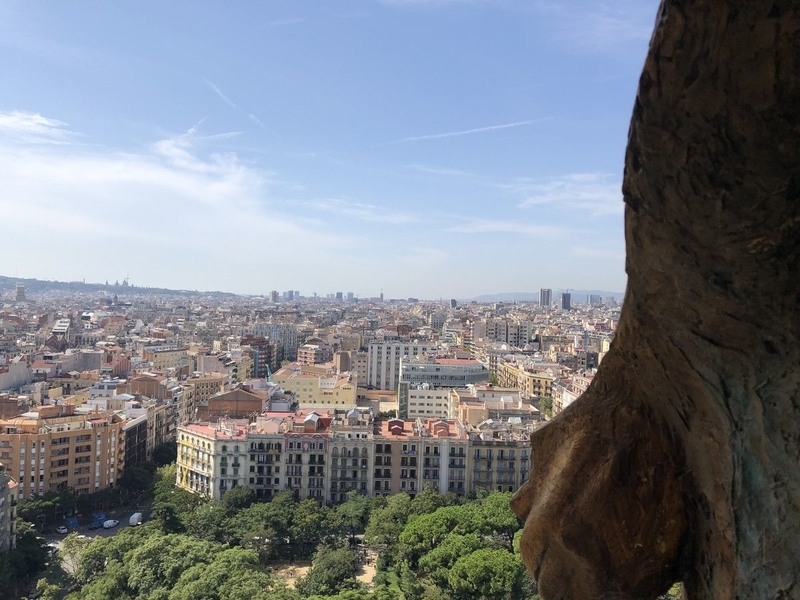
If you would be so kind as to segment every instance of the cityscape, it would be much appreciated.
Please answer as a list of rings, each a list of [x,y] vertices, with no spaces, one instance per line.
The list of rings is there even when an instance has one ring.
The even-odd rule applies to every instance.
[[[424,490],[467,498],[490,492],[515,492],[526,480],[531,467],[530,434],[577,399],[588,386],[612,341],[621,306],[620,294],[585,294],[542,288],[534,301],[419,300],[414,298],[356,298],[352,291],[302,296],[296,289],[260,296],[139,290],[123,279],[88,292],[64,290],[56,282],[5,283],[0,314],[0,456],[3,465],[2,548],[14,547],[16,502],[63,493],[89,497],[119,487],[127,473],[153,460],[154,450],[175,444],[175,487],[218,503],[234,488],[251,489],[257,501],[268,501],[287,491],[297,501],[311,499],[326,506],[344,503],[352,492],[370,498],[408,494],[412,499]],[[71,520],[77,526],[89,524],[90,514]]]

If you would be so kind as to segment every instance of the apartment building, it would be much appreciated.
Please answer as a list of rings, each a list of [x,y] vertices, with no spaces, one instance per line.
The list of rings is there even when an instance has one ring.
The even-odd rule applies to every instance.
[[[204,373],[196,372],[183,382],[185,386],[191,386],[193,390],[194,402],[196,406],[203,405],[207,405],[209,398],[224,390],[225,376],[220,373]]]
[[[292,363],[282,368],[273,375],[272,381],[294,395],[301,408],[306,407],[352,407],[356,405],[357,393],[357,378],[348,372],[338,374],[332,364],[311,366],[303,366],[297,363]]]
[[[521,347],[528,343],[535,336],[536,328],[534,321],[503,318],[478,319],[472,323],[472,330],[471,334],[473,342],[499,342]]]
[[[370,343],[368,347],[367,377],[366,386],[374,388],[388,390],[396,390],[400,374],[400,362],[403,357],[413,357],[425,355],[434,352],[438,347],[433,343],[418,343],[391,341],[375,341]]]
[[[446,419],[451,417],[450,394],[450,389],[439,387],[434,388],[429,383],[413,384],[401,380],[398,385],[398,403],[399,417],[404,419],[429,418],[439,418]]]
[[[150,347],[145,347],[143,351],[143,358],[152,364],[153,370],[160,371],[165,371],[172,368],[177,368],[183,365],[184,361],[188,361],[188,348],[175,348],[171,346],[154,346]]]
[[[241,381],[244,381],[251,378],[253,363],[252,358],[240,350],[236,350],[229,352],[211,352],[199,353],[197,356],[197,371],[205,374],[214,373],[218,373],[224,375],[223,387],[227,387]]]
[[[124,419],[113,412],[99,411],[78,414],[72,404],[42,406],[33,411],[0,422],[0,460],[12,477],[18,476],[19,498],[29,498],[35,495],[73,487],[78,494],[94,492],[114,486],[124,466],[125,447],[123,430]]]
[[[5,472],[0,472],[0,552],[7,551],[16,547],[16,524],[18,496],[18,484]]]
[[[355,351],[339,351],[334,354],[333,360],[334,366],[337,372],[349,372],[357,377],[357,381],[361,384],[367,381],[368,359],[368,353]]]
[[[351,490],[369,496],[403,493],[414,495],[427,486],[443,493],[467,494],[483,487],[489,489],[516,487],[527,477],[529,445],[527,434],[469,428],[458,420],[430,419],[374,421],[368,410],[353,408],[347,410],[300,410],[295,413],[266,413],[250,423],[246,420],[221,420],[216,423],[193,423],[179,428],[177,486],[218,500],[228,490],[238,485],[246,485],[255,490],[257,497],[267,499],[283,489],[291,490],[297,499],[314,498],[321,502],[342,502]],[[488,455],[494,465],[474,464],[475,457],[487,459],[486,449],[502,449]],[[485,470],[494,474],[487,478]]]
[[[329,498],[329,489],[326,479],[326,458],[328,454],[331,435],[328,429],[332,420],[331,412],[304,411],[300,410],[291,421],[291,429],[285,434],[286,460],[286,488],[292,491],[296,499],[315,498],[322,502]]]
[[[302,365],[312,365],[329,362],[333,360],[333,354],[331,346],[320,339],[315,338],[308,341],[298,348],[297,353],[297,362]]]
[[[470,447],[471,457],[471,491],[475,492],[479,489],[494,491],[513,492],[527,481],[530,469],[530,449],[527,440],[499,439],[477,437],[471,441]]]
[[[246,473],[248,425],[246,421],[237,421],[231,420],[213,424],[191,423],[179,428],[178,441],[177,474],[176,484],[186,490],[204,495],[215,501],[219,501],[226,491],[247,483]]]
[[[285,434],[292,419],[281,415],[270,417],[259,417],[250,429],[247,440],[249,455],[247,486],[255,490],[257,498],[267,500],[285,488],[286,467],[284,464]]]
[[[331,426],[329,492],[329,501],[340,502],[345,501],[348,492],[353,491],[370,496],[373,489],[373,467],[376,462],[374,438],[374,425],[371,414],[368,409],[361,409],[353,407],[344,414],[335,414]]]
[[[555,373],[562,371],[562,366],[556,364],[550,365],[540,365],[510,362],[503,361],[499,365],[497,371],[498,383],[504,387],[518,389],[523,398],[551,397],[553,393],[553,385],[557,378]]]
[[[277,344],[282,355],[282,359],[293,361],[297,359],[298,337],[296,326],[290,323],[269,323],[259,322],[238,329],[239,335],[250,335],[258,337],[266,337]]]
[[[279,348],[278,344],[268,338],[249,335],[245,335],[240,340],[240,344],[244,353],[248,353],[252,361],[252,378],[267,378],[272,373],[278,369],[283,356],[282,348]]]

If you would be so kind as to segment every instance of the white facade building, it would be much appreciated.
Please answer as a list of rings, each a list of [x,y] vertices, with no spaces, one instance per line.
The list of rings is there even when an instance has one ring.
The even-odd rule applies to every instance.
[[[368,352],[367,377],[366,385],[374,388],[386,390],[396,390],[399,378],[401,357],[415,357],[430,353],[438,347],[434,344],[430,343],[391,342],[370,342]]]

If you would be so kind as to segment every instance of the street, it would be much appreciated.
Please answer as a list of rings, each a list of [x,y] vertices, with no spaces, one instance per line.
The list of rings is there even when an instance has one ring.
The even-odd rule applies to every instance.
[[[99,536],[104,538],[114,536],[119,530],[129,527],[130,517],[137,512],[143,513],[144,517],[143,522],[146,522],[150,515],[150,506],[144,506],[138,509],[114,510],[107,511],[107,519],[119,520],[119,524],[115,528],[106,529],[101,527],[96,529],[90,529],[88,524],[82,525],[75,529],[70,531],[69,533],[75,532],[88,537],[94,538]],[[55,525],[52,533],[44,534],[39,535],[49,544],[54,544],[60,552],[62,548],[61,544],[63,540],[68,534],[59,534],[55,532]]]

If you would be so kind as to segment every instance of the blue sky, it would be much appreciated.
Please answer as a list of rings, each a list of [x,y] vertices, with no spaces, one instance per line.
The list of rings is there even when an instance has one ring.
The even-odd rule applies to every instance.
[[[5,237],[2,275],[97,282],[130,276],[133,284],[255,293],[297,288],[304,295],[351,290],[362,296],[469,297],[484,293],[536,290],[540,287],[625,289],[621,175],[630,112],[657,5],[653,0],[601,2],[412,0],[341,2],[6,2],[0,5],[0,81],[0,205]]]

